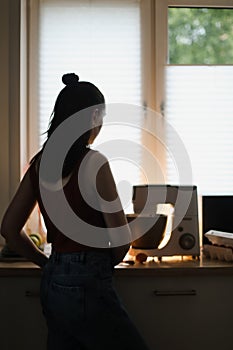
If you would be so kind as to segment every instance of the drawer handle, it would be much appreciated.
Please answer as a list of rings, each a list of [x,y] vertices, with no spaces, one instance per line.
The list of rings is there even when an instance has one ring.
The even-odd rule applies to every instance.
[[[154,293],[157,296],[193,296],[197,295],[197,294],[196,290],[177,290],[173,291],[167,290],[155,290]]]
[[[27,290],[25,292],[25,296],[28,297],[32,297],[32,298],[36,297],[36,298],[40,296],[40,293],[38,292],[34,292]]]

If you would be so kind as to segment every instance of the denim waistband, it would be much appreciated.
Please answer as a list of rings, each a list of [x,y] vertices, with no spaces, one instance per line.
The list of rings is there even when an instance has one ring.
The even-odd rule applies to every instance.
[[[49,259],[52,262],[60,263],[58,262],[64,263],[72,261],[73,262],[79,262],[84,263],[93,260],[101,260],[101,261],[105,260],[110,260],[110,252],[108,251],[99,251],[95,250],[97,251],[84,251],[60,253],[60,252],[53,251]]]

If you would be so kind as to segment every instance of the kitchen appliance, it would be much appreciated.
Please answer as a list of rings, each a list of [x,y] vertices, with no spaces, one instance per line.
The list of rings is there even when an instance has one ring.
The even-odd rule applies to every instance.
[[[152,257],[158,257],[161,261],[162,257],[178,255],[185,256],[199,257],[200,253],[198,217],[197,192],[197,186],[152,185],[141,185],[133,186],[133,202],[134,214],[127,215],[127,219],[131,228],[133,239],[131,246],[130,254],[136,256],[141,253],[145,254]],[[148,232],[150,235],[150,241],[148,241]],[[166,220],[162,219],[165,214]],[[141,232],[141,236],[139,238],[139,232]],[[152,238],[154,233],[154,241]]]
[[[127,215],[127,219],[134,237],[136,238],[132,243],[132,247],[138,249],[149,249],[153,248],[154,249],[158,247],[161,243],[164,238],[167,221],[167,217],[165,215],[143,216],[139,216],[136,214],[130,214],[132,215]]]

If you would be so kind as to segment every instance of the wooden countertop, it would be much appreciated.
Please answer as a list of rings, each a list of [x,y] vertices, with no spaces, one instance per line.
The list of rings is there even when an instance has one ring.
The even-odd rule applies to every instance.
[[[200,260],[193,260],[192,258],[180,257],[163,258],[162,262],[156,261],[150,261],[142,264],[138,263],[134,265],[130,266],[126,266],[125,264],[121,264],[116,267],[116,271],[117,275],[131,275],[136,274],[139,276],[147,275],[152,276],[161,276],[196,275],[208,275],[212,274],[231,275],[233,276],[233,262],[229,262],[214,260],[207,259],[202,256],[201,255]]]
[[[162,262],[156,261],[151,261],[141,264],[136,262],[134,265],[130,265],[123,263],[115,267],[115,276],[157,276],[200,275],[220,274],[223,275],[233,275],[233,262],[226,262],[215,260],[211,260],[201,257],[200,260],[194,260],[190,258],[173,257],[171,258],[163,258]],[[41,277],[41,269],[33,263],[26,261],[14,261],[8,259],[0,261],[0,277],[21,276]]]

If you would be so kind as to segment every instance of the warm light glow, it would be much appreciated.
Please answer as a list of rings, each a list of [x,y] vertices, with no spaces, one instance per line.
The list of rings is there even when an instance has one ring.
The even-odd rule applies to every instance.
[[[167,244],[171,237],[172,231],[172,225],[173,221],[174,213],[175,210],[173,205],[170,203],[164,203],[162,204],[158,204],[156,214],[161,214],[167,216],[167,221],[165,229],[165,234],[163,239],[161,243],[159,244],[158,249],[160,249],[164,248]]]

